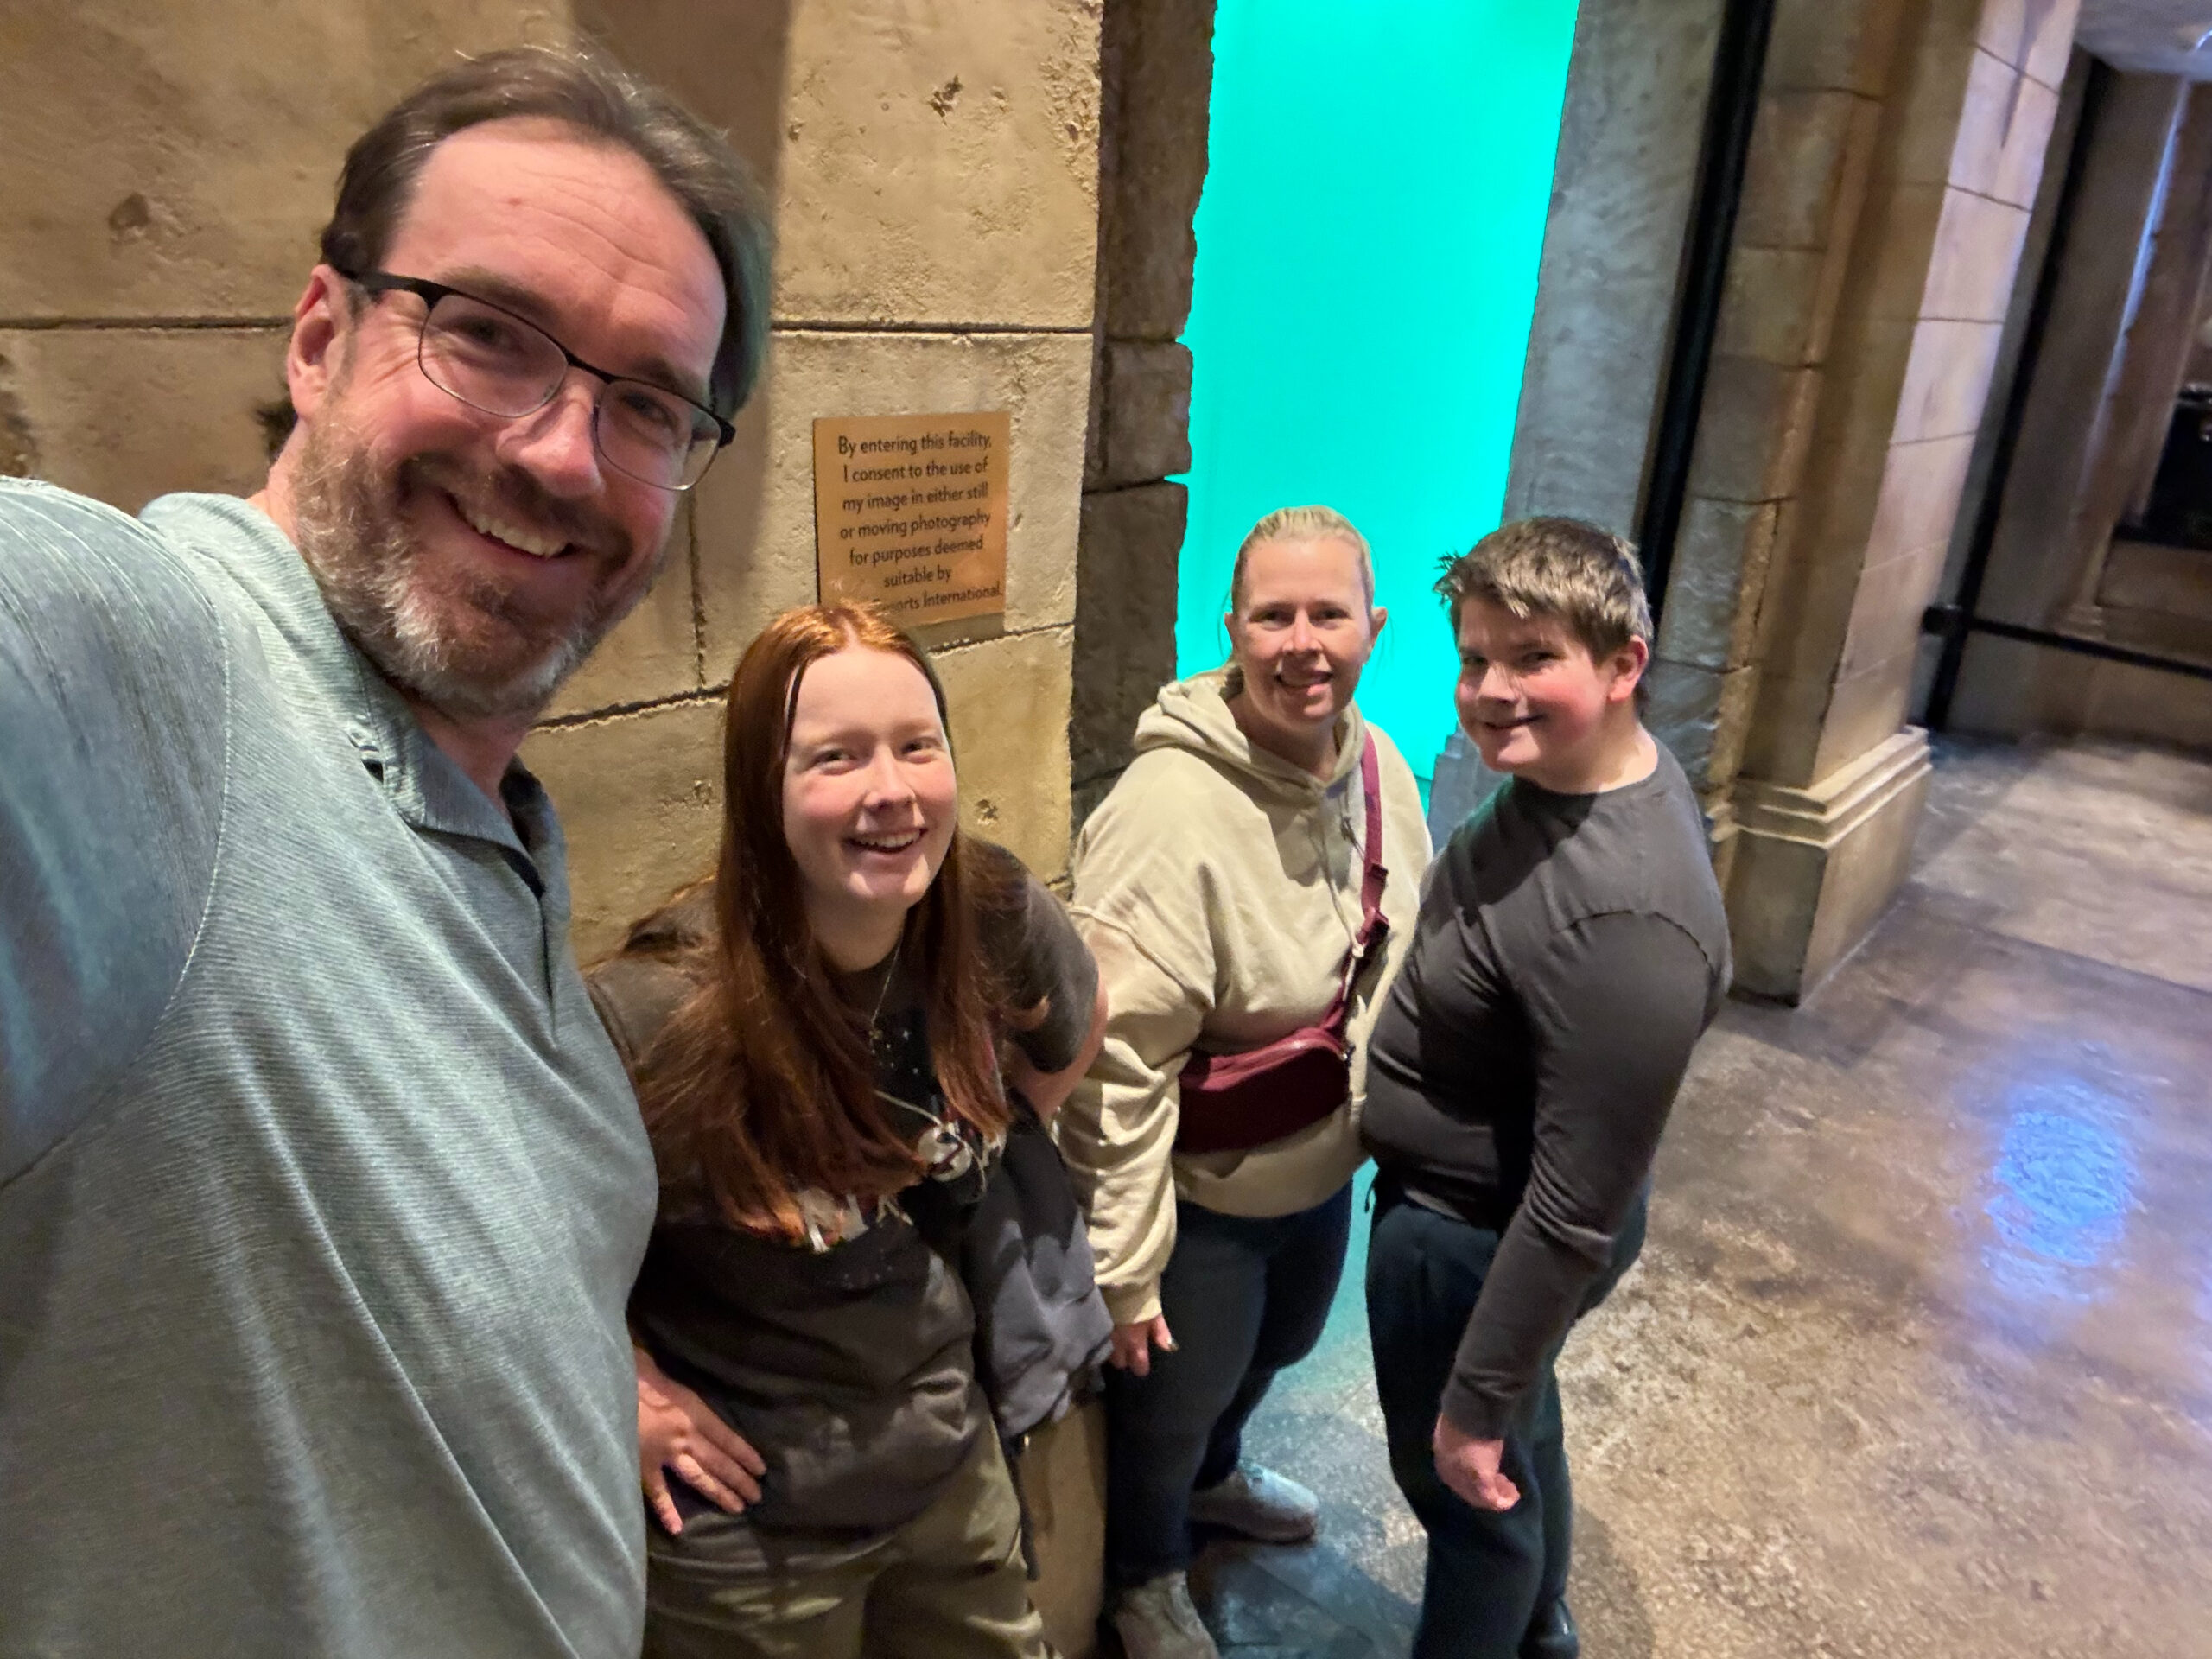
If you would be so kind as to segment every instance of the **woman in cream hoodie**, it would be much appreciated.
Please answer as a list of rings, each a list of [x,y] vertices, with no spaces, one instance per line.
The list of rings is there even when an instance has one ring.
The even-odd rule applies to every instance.
[[[1319,1338],[1343,1265],[1359,1147],[1355,1115],[1366,1033],[1412,925],[1430,849],[1416,784],[1394,746],[1353,707],[1352,696],[1386,614],[1373,605],[1372,561],[1357,529],[1326,507],[1274,512],[1249,534],[1235,561],[1228,667],[1166,686],[1137,726],[1135,759],[1078,836],[1072,913],[1096,958],[1111,1007],[1105,1050],[1061,1116],[1061,1147],[1090,1198],[1090,1239],[1116,1333],[1109,1376],[1107,1567],[1113,1616],[1130,1659],[1211,1659],[1217,1650],[1191,1607],[1185,1580],[1192,1519],[1275,1542],[1312,1537],[1319,1516],[1310,1491],[1240,1459],[1240,1430],[1277,1371],[1306,1355]],[[1361,921],[1366,811],[1360,759],[1370,737],[1380,761],[1387,950],[1362,965],[1351,1008],[1352,1094],[1318,1122],[1243,1152],[1177,1151],[1182,1116],[1179,1075],[1193,1051],[1248,1051],[1324,1019]]]

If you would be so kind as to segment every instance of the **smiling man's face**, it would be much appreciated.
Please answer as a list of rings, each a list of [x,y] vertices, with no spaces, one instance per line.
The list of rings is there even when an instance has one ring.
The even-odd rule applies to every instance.
[[[509,420],[474,409],[431,384],[416,360],[425,304],[415,295],[392,292],[355,309],[361,295],[321,267],[302,303],[289,374],[302,428],[280,462],[296,538],[340,625],[401,690],[453,720],[526,720],[649,588],[660,566],[678,497],[608,467],[594,446],[591,410],[602,383],[574,369],[544,409]],[[703,400],[726,308],[721,275],[702,232],[639,156],[534,118],[485,124],[448,137],[428,158],[381,264],[389,273],[439,282],[524,315],[582,359]]]

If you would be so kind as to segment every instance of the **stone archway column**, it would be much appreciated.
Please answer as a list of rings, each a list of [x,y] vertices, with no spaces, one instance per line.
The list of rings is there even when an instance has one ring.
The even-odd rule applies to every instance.
[[[1739,990],[1795,1001],[1863,938],[1903,880],[1929,773],[1925,734],[1904,725],[1923,611],[1935,594],[1980,423],[2074,33],[2075,0],[1781,1],[1763,88],[1758,124],[1653,675],[1653,721],[1703,786],[1729,902]]]

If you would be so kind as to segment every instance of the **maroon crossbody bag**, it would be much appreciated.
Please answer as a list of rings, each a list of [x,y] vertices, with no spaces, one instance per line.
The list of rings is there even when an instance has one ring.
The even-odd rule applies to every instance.
[[[1319,1020],[1256,1048],[1226,1054],[1194,1050],[1179,1074],[1180,1109],[1175,1149],[1194,1154],[1248,1149],[1283,1138],[1328,1116],[1348,1098],[1350,1082],[1349,1046],[1346,1035],[1354,984],[1363,963],[1385,937],[1389,925],[1381,908],[1388,873],[1382,859],[1382,835],[1379,764],[1376,747],[1371,737],[1365,740],[1359,768],[1366,803],[1362,925],[1345,959],[1335,999]]]

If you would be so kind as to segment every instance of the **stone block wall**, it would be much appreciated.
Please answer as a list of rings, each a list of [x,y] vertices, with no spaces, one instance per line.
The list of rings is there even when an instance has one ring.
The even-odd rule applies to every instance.
[[[1723,9],[1722,0],[1586,0],[1579,6],[1503,518],[1556,514],[1586,518],[1627,537],[1637,531],[1648,454],[1662,393],[1684,244],[1699,168],[1702,126]]]
[[[1872,165],[1864,224],[1846,270],[1821,407],[1810,435],[1817,453],[1760,645],[1765,690],[1747,742],[1745,768],[1764,781],[1806,788],[1897,734],[1904,719],[1923,609],[1934,598],[1984,407],[2071,44],[2072,7],[1989,0],[1989,4],[1906,9]]]
[[[1641,517],[1648,465],[1663,399],[1685,250],[1700,165],[1703,125],[1725,6],[1721,0],[1583,0],[1578,10],[1502,520],[1557,514],[1585,518],[1633,539]],[[1434,763],[1428,823],[1439,844],[1499,783],[1461,733],[1454,732]],[[1695,754],[1684,754],[1694,777],[1702,768]]]
[[[578,681],[524,752],[559,801],[575,853],[579,953],[610,945],[622,924],[710,858],[719,810],[718,722],[712,711],[743,646],[772,614],[815,597],[810,423],[819,416],[1006,409],[1012,412],[1007,601],[1004,626],[939,641],[968,818],[1052,880],[1065,870],[1068,813],[1067,730],[1098,216],[1098,10],[1084,0],[1026,0],[861,10],[820,0],[772,5],[607,0],[581,10],[576,25],[730,131],[772,188],[779,236],[769,371],[733,447],[702,486],[686,527],[685,558]],[[641,792],[624,758],[635,756],[662,788]]]
[[[155,494],[178,488],[244,491],[257,487],[266,467],[253,407],[281,391],[281,357],[345,147],[404,87],[459,53],[544,36],[556,23],[537,6],[509,0],[404,0],[373,7],[222,0],[182,8],[146,0],[88,0],[68,6],[13,8],[0,29],[0,467],[48,479],[135,511]]]
[[[253,407],[280,391],[282,351],[344,149],[401,90],[459,54],[517,42],[592,37],[729,131],[775,198],[779,242],[772,359],[737,439],[681,517],[669,575],[568,688],[524,752],[559,801],[573,847],[578,951],[588,957],[711,855],[718,792],[716,699],[744,643],[773,612],[814,597],[810,425],[816,416],[1007,409],[1014,416],[1005,626],[945,646],[965,803],[974,821],[1051,878],[1065,871],[1069,816],[1067,744],[1097,278],[1100,17],[1096,0],[1001,0],[858,10],[825,0],[469,0],[443,4],[222,0],[182,9],[141,0],[91,0],[10,20],[0,78],[0,463],[135,509],[166,489],[252,490],[265,469]],[[1158,474],[1175,465],[1146,408],[1174,404],[1174,328],[1129,327],[1115,448]]]
[[[1921,613],[1940,576],[2072,42],[2075,0],[1777,0],[1652,671],[1649,720],[1699,785],[1738,931],[1739,986],[1795,998],[1856,942],[1893,888],[1925,781],[1924,743],[1901,730]],[[1631,531],[1643,505],[1721,7],[1662,0],[1589,0],[1580,9],[1507,499],[1506,516],[1566,512]]]
[[[1863,938],[1901,880],[1926,783],[1925,738],[1903,727],[1923,611],[1941,577],[2036,193],[2074,30],[2072,0],[1782,1],[1777,10],[1724,303],[1652,677],[1654,723],[1693,770],[1713,814],[1736,936],[1740,988],[1795,1000]]]
[[[1178,111],[1166,129],[1140,123],[1115,155],[1116,257],[1100,276],[1101,0],[930,0],[861,9],[828,0],[393,0],[374,6],[342,0],[86,0],[74,6],[14,10],[0,37],[0,469],[43,476],[130,510],[172,488],[251,492],[266,470],[255,406],[282,391],[282,353],[345,148],[404,89],[461,53],[588,36],[727,130],[773,196],[779,240],[771,361],[733,444],[679,516],[669,574],[568,687],[524,751],[558,802],[571,846],[579,956],[610,948],[627,922],[709,864],[719,824],[721,696],[742,645],[772,613],[815,596],[810,424],[817,416],[1006,409],[1013,415],[1007,607],[1002,626],[956,626],[939,645],[968,818],[1052,879],[1065,872],[1071,812],[1069,748],[1079,604],[1096,623],[1090,673],[1123,701],[1078,727],[1095,754],[1146,677],[1171,674],[1180,490],[1157,481],[1184,466],[1189,364],[1174,341],[1189,302],[1190,213],[1202,175],[1211,7],[1116,3],[1118,58]],[[1036,1593],[1057,1644],[1086,1654],[1099,1599],[1097,1421],[1082,1414],[1039,1437],[1027,1471],[1046,1573]],[[1078,544],[1106,568],[1079,582]]]
[[[1100,155],[1100,229],[1090,405],[1084,467],[1070,741],[1073,820],[1078,826],[1127,764],[1135,721],[1174,673],[1178,561],[1186,522],[1186,488],[1167,480],[1191,467],[1188,427],[1192,361],[1179,339],[1189,315],[1196,250],[1192,225],[1206,169],[1212,0],[1106,0],[1100,60],[1105,115]]]
[[[1731,791],[1762,683],[1758,618],[1777,543],[1793,533],[1815,416],[1827,382],[1831,340],[1866,194],[1902,7],[1890,0],[1821,7],[1782,0],[1776,10],[1698,434],[1651,676],[1653,722],[1688,767],[1714,817],[1724,880],[1735,853]]]
[[[2133,540],[2120,527],[2140,514],[2164,445],[2176,390],[2190,359],[2212,248],[2212,90],[2166,75],[2107,72],[2095,98],[2084,100],[2085,147],[2068,225],[2052,237],[2051,309],[2029,375],[2017,446],[2006,475],[1977,610],[1983,615],[2212,666],[2212,555]],[[2093,733],[2212,746],[2212,687],[2203,680],[1974,634],[1964,654],[1950,720],[1958,728],[2005,734]],[[2040,212],[2053,216],[2055,180]],[[1964,550],[1955,536],[1954,570]]]

